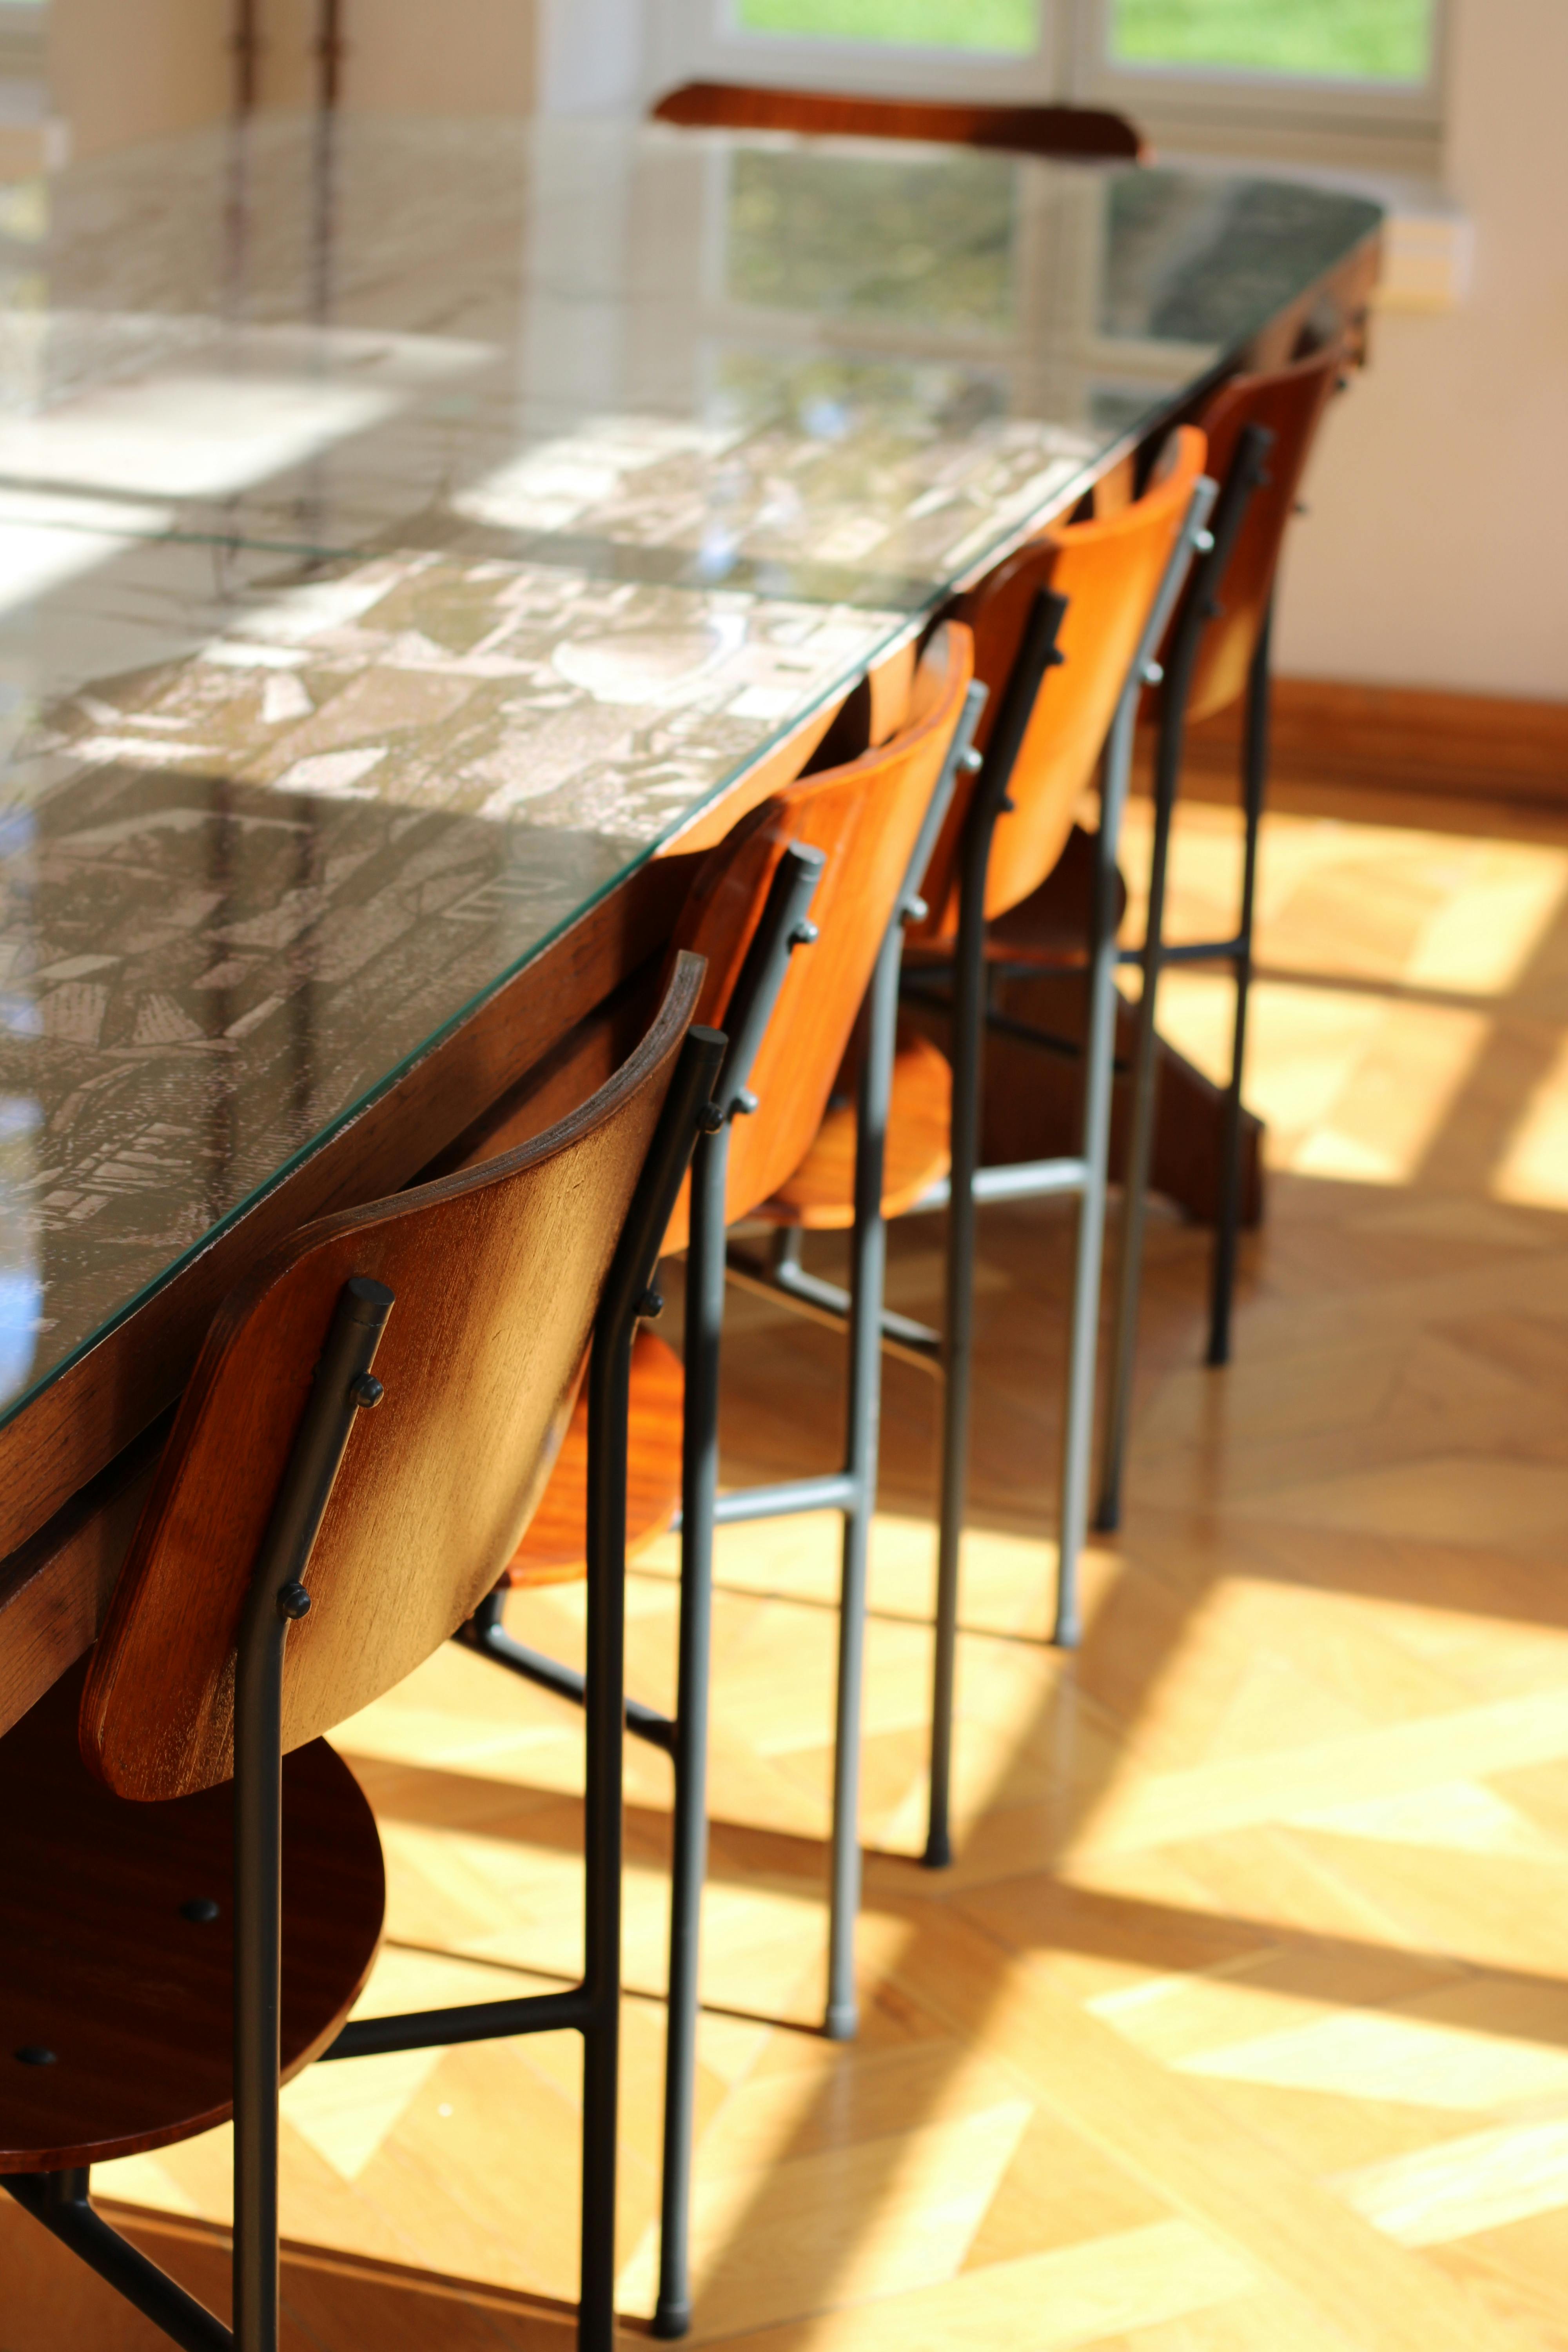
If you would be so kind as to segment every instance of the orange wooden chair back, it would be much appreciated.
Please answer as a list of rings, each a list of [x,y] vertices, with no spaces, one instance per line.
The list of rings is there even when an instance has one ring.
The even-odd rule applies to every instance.
[[[890,741],[842,766],[804,777],[762,806],[715,852],[697,879],[677,933],[677,944],[704,955],[710,968],[698,1018],[720,1027],[780,859],[794,842],[816,846],[827,859],[809,911],[817,940],[794,957],[749,1081],[760,1108],[731,1124],[726,1208],[731,1223],[768,1198],[806,1156],[819,1128],[972,680],[973,649],[969,630],[951,622],[935,633],[916,673],[906,725]],[[684,1192],[665,1242],[668,1250],[685,1246],[688,1199]]]
[[[1148,151],[1140,133],[1125,118],[1110,110],[1056,105],[1013,106],[868,98],[863,96],[738,84],[693,81],[663,95],[651,109],[652,118],[680,126],[784,130],[814,135],[864,136],[1001,149],[1050,157],[1134,161],[1143,160]]]
[[[1287,526],[1295,509],[1301,478],[1323,414],[1343,374],[1343,352],[1337,345],[1279,371],[1234,377],[1215,393],[1199,420],[1209,445],[1208,471],[1223,483],[1243,429],[1252,423],[1270,430],[1275,438],[1265,465],[1266,478],[1253,494],[1219,589],[1220,612],[1204,630],[1187,704],[1188,721],[1195,721],[1228,708],[1242,695],[1269,601]]]
[[[1171,436],[1142,497],[1110,517],[1057,528],[1032,541],[988,577],[958,608],[974,635],[976,672],[991,690],[977,741],[984,751],[1037,592],[1047,587],[1068,600],[1058,642],[1063,665],[1047,673],[1018,755],[1009,790],[1012,806],[997,822],[987,873],[985,915],[994,919],[1026,899],[1053,870],[1068,835],[1080,796],[1092,779],[1131,663],[1182,529],[1205,457],[1205,436],[1184,426]],[[963,790],[956,797],[922,887],[930,915],[912,938],[921,946],[944,946],[957,932],[960,839],[971,792]]]
[[[680,958],[652,1027],[619,1071],[577,1112],[517,1150],[459,1173],[307,1226],[258,1269],[220,1309],[186,1391],[92,1661],[80,1715],[83,1755],[121,1797],[162,1801],[216,1785],[231,1773],[235,1642],[244,1598],[342,1286],[355,1274],[384,1283],[396,1298],[375,1362],[385,1400],[359,1417],[310,1563],[312,1612],[289,1633],[282,1714],[287,1749],[315,1738],[398,1682],[446,1642],[499,1581],[548,1476],[576,1387],[597,1306],[701,984],[700,962]]]

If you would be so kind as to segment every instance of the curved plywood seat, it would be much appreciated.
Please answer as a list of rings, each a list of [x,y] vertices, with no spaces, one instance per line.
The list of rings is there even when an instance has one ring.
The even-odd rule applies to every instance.
[[[912,1035],[900,1042],[895,1059],[884,1161],[883,1209],[887,1218],[903,1214],[950,1171],[952,1073],[944,1055],[926,1038]],[[853,1225],[856,1124],[853,1102],[835,1103],[823,1120],[811,1149],[788,1180],[753,1213],[763,1222],[806,1230],[841,1230]]]
[[[1088,964],[1094,900],[1096,841],[1084,828],[1075,825],[1053,870],[1032,894],[988,925],[984,950],[992,962],[1035,965],[1043,970],[1079,970]],[[1126,885],[1119,873],[1116,878],[1115,919],[1119,926],[1127,903]]]
[[[1068,600],[1058,644],[1063,662],[1050,672],[1037,698],[1010,780],[1007,808],[996,824],[986,877],[985,914],[989,924],[1032,896],[1050,874],[1068,843],[1082,795],[1091,786],[1130,666],[1185,519],[1207,452],[1203,433],[1183,426],[1172,435],[1141,498],[1113,516],[1050,529],[999,565],[960,605],[974,636],[976,674],[992,690],[976,740],[984,751],[1037,593],[1044,588]],[[954,799],[921,890],[930,913],[910,937],[911,949],[950,949],[957,932],[961,845],[973,782],[963,782]]]
[[[706,961],[700,1018],[721,1026],[780,859],[793,842],[816,846],[828,860],[810,909],[816,942],[792,961],[750,1078],[759,1108],[731,1129],[726,1199],[727,1223],[754,1215],[780,1223],[831,1228],[853,1224],[854,1111],[831,1101],[874,964],[973,675],[968,630],[949,623],[924,647],[899,733],[850,761],[805,776],[740,823],[698,872],[676,940]],[[633,1548],[668,1528],[679,1506],[683,1404],[679,1369],[662,1344],[645,1333],[633,1365],[627,1537]],[[887,1150],[887,1213],[900,1213],[948,1171],[951,1075],[940,1050],[918,1039],[898,1057]],[[565,1581],[584,1574],[586,1415],[579,1405],[538,1508],[501,1580],[516,1587]],[[688,1187],[663,1238],[667,1255],[688,1244]]]
[[[233,2073],[232,1789],[226,1784],[166,1804],[129,1804],[110,1795],[82,1762],[77,1730],[86,1662],[55,1685],[0,1744],[0,2173],[60,2170],[163,2147],[224,2122],[231,2114]],[[296,1749],[284,1762],[282,2075],[288,2080],[331,2041],[363,1988],[379,1943],[384,1893],[381,1849],[371,1810],[347,1765],[321,1739]]]
[[[1221,593],[1204,631],[1187,699],[1186,717],[1189,725],[1226,709],[1241,698],[1272,593],[1285,534],[1297,505],[1300,482],[1327,405],[1344,377],[1343,347],[1334,342],[1278,371],[1234,376],[1215,392],[1199,419],[1209,446],[1208,470],[1217,480],[1226,478],[1242,434],[1251,425],[1273,436],[1262,480],[1254,493],[1226,568]]]
[[[684,1378],[680,1359],[664,1340],[644,1329],[635,1342],[631,1370],[631,1402],[627,1489],[627,1557],[668,1529],[679,1507]],[[588,1421],[586,1394],[581,1392],[542,1501],[501,1580],[515,1589],[580,1580],[586,1572]]]

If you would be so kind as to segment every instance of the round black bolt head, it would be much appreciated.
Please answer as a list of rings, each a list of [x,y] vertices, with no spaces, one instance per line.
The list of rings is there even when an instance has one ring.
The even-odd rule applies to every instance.
[[[203,1896],[191,1899],[179,1905],[179,1915],[184,1919],[195,1924],[210,1924],[220,1916],[220,1906],[214,1898]]]
[[[356,1404],[364,1409],[374,1409],[383,1400],[384,1393],[384,1384],[366,1371],[355,1375],[350,1384],[350,1393]]]
[[[57,2063],[56,2053],[51,2050],[41,2045],[24,2045],[16,2050],[14,2054],[16,2061],[26,2065],[39,2067],[51,2065]]]
[[[278,1595],[278,1607],[280,1615],[289,1622],[298,1622],[308,1614],[311,1606],[311,1597],[303,1586],[296,1582],[284,1586]]]
[[[644,1291],[637,1302],[637,1312],[640,1318],[649,1320],[657,1319],[663,1312],[665,1303],[662,1294],[651,1287]]]

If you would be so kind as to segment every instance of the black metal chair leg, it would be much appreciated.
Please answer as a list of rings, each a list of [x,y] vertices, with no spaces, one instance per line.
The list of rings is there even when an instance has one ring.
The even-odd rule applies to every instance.
[[[585,1906],[581,2263],[578,2343],[582,2352],[614,2352],[625,1705],[625,1599],[630,1362],[636,1328],[700,1118],[709,1135],[722,1118],[710,1099],[724,1041],[710,1031],[690,1031],[633,1213],[621,1238],[596,1321],[590,1361],[586,1550],[589,1617],[584,1697],[587,1770],[584,1817]]]
[[[660,2276],[653,2327],[656,2336],[679,2337],[689,2327],[691,2308],[689,2250],[694,2126],[701,1900],[708,1849],[706,1801],[714,1511],[717,1493],[720,1348],[725,1289],[725,1201],[728,1126],[701,1137],[693,1163],[690,1228],[687,1263],[679,1682],[673,1758],[675,1775],[661,2212]]]
[[[624,1556],[630,1332],[626,1333],[623,1360],[602,1363],[597,1345],[591,1368],[590,1456],[588,1481],[588,1621],[585,1689],[586,1790],[584,1810],[586,2020],[583,2031],[583,2132],[579,2344],[584,2352],[613,2352],[619,2034],[624,1618],[621,1567]]]
[[[1100,1498],[1095,1514],[1096,1528],[1108,1532],[1120,1525],[1122,1475],[1130,1419],[1147,1203],[1157,1108],[1157,1000],[1163,946],[1163,927],[1170,836],[1184,730],[1184,710],[1168,702],[1161,730],[1157,770],[1152,868],[1131,1079],[1131,1118],[1124,1174]]]
[[[392,1292],[368,1277],[353,1276],[342,1287],[245,1605],[237,1643],[235,1698],[234,2337],[238,2352],[278,2352],[279,2283],[278,2199],[281,1886],[281,1710],[284,1655],[289,1625],[307,1614],[311,1602],[302,1580],[358,1412],[379,1402],[381,1391],[369,1370],[394,1301]]]
[[[1157,995],[1163,958],[1163,912],[1171,830],[1184,754],[1187,707],[1204,629],[1220,610],[1215,599],[1274,437],[1266,429],[1249,425],[1241,436],[1216,506],[1202,570],[1194,574],[1176,627],[1165,677],[1156,762],[1153,848],[1132,1086],[1132,1119],[1124,1179],[1110,1367],[1096,1528],[1110,1532],[1121,1524],[1122,1480],[1130,1422],[1146,1211],[1157,1105]]]
[[[1243,774],[1245,822],[1244,867],[1235,971],[1237,989],[1231,1063],[1221,1142],[1220,1192],[1212,1272],[1210,1328],[1206,1363],[1216,1368],[1229,1361],[1233,1299],[1241,1214],[1241,1130],[1246,1034],[1253,958],[1252,949],[1258,846],[1268,767],[1271,689],[1270,650],[1272,607],[1261,627],[1249,672],[1246,709]]]
[[[985,886],[995,824],[1008,804],[1007,787],[1047,670],[1061,661],[1056,642],[1067,607],[1059,594],[1038,592],[1010,677],[964,827],[954,973],[952,1097],[943,1341],[942,1434],[928,1827],[923,1863],[933,1869],[950,1864],[952,1772],[962,1539],[966,1508],[976,1211],[974,1181],[979,1158],[984,1046],[988,992],[985,964]]]
[[[973,1346],[973,1278],[977,1216],[973,1182],[978,1162],[986,1000],[984,956],[984,884],[997,811],[986,822],[977,806],[966,838],[953,981],[950,1193],[946,1236],[942,1402],[942,1423],[928,1831],[922,1859],[927,1867],[944,1868],[952,1862],[951,1817],[952,1769],[962,1541],[965,1512]]]

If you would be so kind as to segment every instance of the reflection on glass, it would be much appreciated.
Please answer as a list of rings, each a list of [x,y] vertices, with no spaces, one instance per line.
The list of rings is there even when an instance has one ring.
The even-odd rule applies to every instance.
[[[1284,306],[1292,287],[1309,283],[1353,241],[1366,206],[1362,199],[1281,181],[1214,179],[1148,169],[1109,181],[1105,268],[1100,290],[1100,325],[1108,336],[1200,345],[1226,344],[1247,330],[1247,322]]]
[[[1039,0],[738,0],[737,18],[745,31],[804,37],[1025,54],[1032,52],[1037,44]]]
[[[16,295],[0,335],[0,740],[6,757],[0,842],[0,1386],[48,1379],[646,854],[1041,515],[1070,504],[1111,436],[1139,431],[1375,225],[1374,208],[1333,195],[1184,173],[1076,170],[1010,156],[688,137],[608,122],[339,121],[330,175],[310,121],[266,115],[92,157],[0,205],[0,264]]]
[[[1115,0],[1111,41],[1113,58],[1128,65],[1229,68],[1279,76],[1360,79],[1406,84],[1425,81],[1430,67],[1434,0]]]
[[[727,289],[732,300],[765,308],[994,334],[1007,333],[1014,325],[1016,169],[1011,157],[959,150],[936,161],[742,150],[734,154],[728,229]]]

